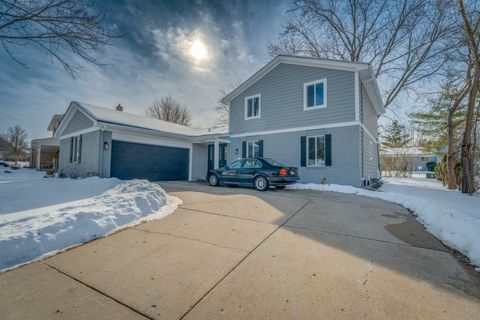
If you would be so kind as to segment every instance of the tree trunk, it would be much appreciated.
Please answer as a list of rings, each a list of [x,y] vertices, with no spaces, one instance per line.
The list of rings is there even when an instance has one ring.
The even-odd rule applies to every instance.
[[[475,73],[469,94],[466,113],[465,118],[465,126],[462,143],[462,193],[473,194],[474,190],[474,162],[472,156],[472,137],[474,114],[475,99],[478,89],[478,82],[479,76],[478,65],[475,68]]]
[[[448,139],[447,165],[447,178],[448,180],[447,187],[452,190],[457,187],[457,183],[455,171],[455,149],[454,132],[453,117],[455,110],[451,108],[448,110],[447,117]]]

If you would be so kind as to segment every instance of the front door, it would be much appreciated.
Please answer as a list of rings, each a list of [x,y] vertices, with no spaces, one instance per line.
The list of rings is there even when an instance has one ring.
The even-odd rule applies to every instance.
[[[228,148],[226,143],[223,143],[219,144],[219,168],[224,167],[227,163],[227,152]],[[208,166],[208,170],[210,170],[214,169],[214,144],[209,144],[208,147],[208,160],[207,162]]]

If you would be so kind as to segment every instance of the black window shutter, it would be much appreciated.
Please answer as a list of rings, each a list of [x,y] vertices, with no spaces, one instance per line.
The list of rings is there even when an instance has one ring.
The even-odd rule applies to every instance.
[[[72,163],[73,161],[73,143],[74,139],[75,138],[71,137],[70,142],[70,153],[69,162]]]
[[[259,140],[258,142],[259,148],[259,157],[263,157],[263,140]]]
[[[331,145],[331,134],[326,134],[325,136],[326,154],[325,165],[327,166],[331,166],[332,164],[332,157],[331,152],[332,154]]]
[[[300,156],[301,162],[301,166],[304,167],[306,166],[306,136],[301,136],[301,158]]]
[[[81,163],[82,147],[82,135],[80,135],[78,139],[78,160],[77,158],[78,163]]]
[[[246,141],[243,141],[242,144],[242,158],[245,158],[246,156]]]

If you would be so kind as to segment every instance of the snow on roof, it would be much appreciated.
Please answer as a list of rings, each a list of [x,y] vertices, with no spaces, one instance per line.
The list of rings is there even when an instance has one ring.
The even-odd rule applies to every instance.
[[[97,121],[112,124],[116,124],[165,132],[193,136],[197,136],[209,134],[220,134],[227,133],[225,129],[214,128],[212,129],[194,128],[161,120],[122,111],[118,111],[113,108],[108,108],[80,102],[73,101],[72,103],[84,111]]]
[[[381,150],[381,154],[388,155],[395,155],[399,154],[408,155],[434,155],[433,153],[425,151],[423,148],[417,147],[405,147],[403,148],[382,148]]]

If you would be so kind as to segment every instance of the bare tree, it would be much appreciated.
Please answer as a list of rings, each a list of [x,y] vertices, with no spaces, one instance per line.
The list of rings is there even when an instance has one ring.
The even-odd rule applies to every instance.
[[[412,89],[412,85],[436,74],[448,60],[448,53],[453,44],[447,40],[457,29],[457,21],[448,18],[453,7],[446,1],[424,0],[417,1],[409,0],[396,1],[380,0],[357,0],[345,1],[323,0],[295,0],[289,13],[290,19],[279,39],[278,43],[267,45],[271,57],[280,54],[291,54],[345,60],[354,62],[363,61],[371,64],[384,89],[385,105],[389,107],[402,90]]]
[[[480,71],[480,53],[479,49],[480,41],[480,11],[474,3],[470,8],[466,8],[462,0],[458,0],[458,9],[462,18],[463,24],[463,32],[465,45],[468,49],[469,65],[467,72],[467,82],[469,86],[468,90],[467,107],[465,113],[465,124],[462,142],[462,151],[461,155],[462,163],[462,174],[461,189],[463,193],[471,194],[475,192],[475,187],[474,156],[472,138],[474,132],[475,108],[476,99],[479,91]]]
[[[9,127],[6,133],[3,138],[9,143],[11,156],[13,156],[15,160],[15,165],[25,153],[28,147],[26,140],[27,138],[27,133],[21,126],[17,125],[13,127]]]
[[[87,0],[44,0],[30,1],[0,0],[0,41],[7,55],[23,66],[28,66],[19,55],[17,51],[22,46],[33,44],[39,47],[48,53],[52,59],[58,61],[69,75],[76,77],[78,69],[69,57],[69,51],[89,63],[100,64],[97,60],[96,55],[102,45],[109,44],[109,39],[116,36],[105,30],[104,25],[105,14],[95,9],[95,1]]]
[[[228,128],[229,120],[229,105],[222,102],[222,98],[224,97],[238,87],[241,83],[241,81],[237,81],[230,85],[230,89],[228,90],[224,89],[220,90],[221,97],[217,103],[215,110],[217,113],[217,118],[215,123],[215,127],[224,129]]]
[[[217,103],[215,110],[217,113],[217,117],[215,123],[215,127],[225,129],[227,129],[229,124],[229,105],[222,102],[221,98]],[[225,95],[226,97],[227,93],[225,90],[221,90],[221,94],[223,98]]]
[[[191,114],[188,108],[170,96],[166,96],[159,99],[155,98],[151,105],[146,108],[145,112],[147,116],[158,119],[166,121],[183,125],[189,125],[191,121]]]

